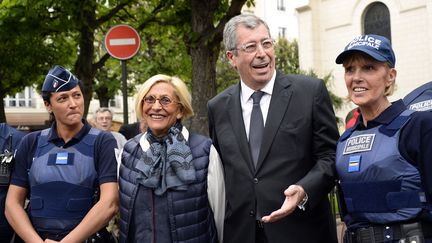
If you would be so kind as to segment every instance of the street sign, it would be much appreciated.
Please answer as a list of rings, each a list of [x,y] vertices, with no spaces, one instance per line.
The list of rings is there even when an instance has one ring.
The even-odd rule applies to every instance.
[[[113,57],[120,60],[126,60],[131,58],[138,52],[140,45],[140,39],[139,35],[135,29],[128,25],[121,24],[112,27],[107,33],[104,41],[107,52]]]

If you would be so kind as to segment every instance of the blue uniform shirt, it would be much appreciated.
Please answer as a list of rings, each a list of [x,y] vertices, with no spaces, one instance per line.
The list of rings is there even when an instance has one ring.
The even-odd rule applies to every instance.
[[[95,159],[95,167],[98,174],[98,178],[99,184],[110,182],[117,182],[117,163],[114,150],[117,146],[116,140],[110,132],[101,132],[96,139],[95,144],[95,149],[94,153]],[[35,131],[25,136],[17,150],[15,158],[15,165],[14,170],[12,173],[11,184],[22,187],[29,188],[29,181],[28,174],[37,146],[37,139],[41,132],[39,131]],[[55,121],[51,127],[51,130],[48,136],[49,137],[48,141],[59,147],[67,148],[68,147],[73,146],[77,143],[90,131],[91,127],[85,120],[83,120],[84,126],[71,140],[65,143],[63,139],[59,137],[56,132],[56,126]]]
[[[402,156],[409,162],[418,168],[420,172],[423,185],[428,195],[428,200],[432,202],[432,150],[430,146],[432,143],[432,112],[415,112],[410,120],[401,131],[399,143],[399,149]],[[377,117],[374,120],[368,121],[367,128],[371,128],[380,125],[389,123],[397,116],[405,110],[406,108],[402,100],[398,100],[389,107]],[[357,130],[362,130],[366,129],[362,122],[361,113],[352,129]]]
[[[4,214],[5,208],[5,200],[8,188],[8,185],[4,185],[0,184],[0,242],[9,242],[13,234],[13,230],[9,225],[6,219]],[[4,153],[4,149],[8,149],[9,135],[12,134],[12,152],[15,150],[25,133],[21,132],[10,126],[4,123],[0,123],[0,153]]]

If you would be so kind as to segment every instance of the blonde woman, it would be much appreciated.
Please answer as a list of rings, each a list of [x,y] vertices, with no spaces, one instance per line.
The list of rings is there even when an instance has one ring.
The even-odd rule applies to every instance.
[[[152,77],[144,83],[136,98],[136,106],[137,116],[145,121],[148,126],[148,130],[128,141],[123,149],[119,180],[121,201],[120,220],[120,242],[168,243],[175,242],[218,242],[222,242],[222,238],[225,196],[223,174],[220,159],[210,139],[201,135],[191,133],[181,124],[183,120],[193,115],[193,110],[191,104],[191,96],[184,82],[179,78],[159,74]]]

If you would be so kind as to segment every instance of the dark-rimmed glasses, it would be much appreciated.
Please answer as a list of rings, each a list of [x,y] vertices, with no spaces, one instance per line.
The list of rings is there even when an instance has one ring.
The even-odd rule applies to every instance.
[[[151,95],[144,98],[143,101],[147,104],[152,105],[158,100],[160,104],[164,107],[166,107],[173,103],[179,103],[179,102],[172,100],[170,97],[166,96],[162,96],[158,98],[155,98],[157,97]]]
[[[257,51],[258,47],[258,43],[252,42],[250,43],[248,43],[241,45],[237,48],[231,49],[234,50],[242,50],[247,53],[253,53]],[[260,43],[264,50],[266,50],[270,49],[274,46],[275,42],[273,39],[265,39]]]

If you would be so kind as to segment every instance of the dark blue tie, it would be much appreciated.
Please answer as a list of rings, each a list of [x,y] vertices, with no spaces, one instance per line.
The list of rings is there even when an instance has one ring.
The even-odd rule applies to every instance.
[[[255,91],[252,95],[253,102],[253,106],[250,120],[249,137],[249,145],[255,168],[256,167],[260,150],[262,139],[264,127],[263,117],[260,106],[260,101],[265,92],[259,91]]]

